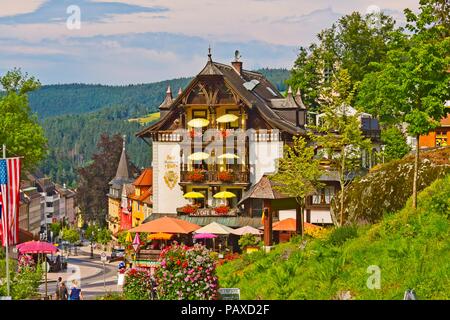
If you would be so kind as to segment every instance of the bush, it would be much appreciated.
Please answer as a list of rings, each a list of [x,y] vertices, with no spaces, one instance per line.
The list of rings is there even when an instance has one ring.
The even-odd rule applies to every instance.
[[[123,288],[123,294],[127,300],[150,300],[151,298],[152,287],[151,278],[150,272],[146,270],[138,270],[133,268],[129,270],[125,273],[125,280]]]
[[[97,300],[126,300],[124,295],[120,293],[114,292],[109,292],[103,296],[100,296],[95,299]]]
[[[328,238],[328,242],[332,245],[337,246],[341,245],[348,240],[357,237],[357,227],[354,225],[344,225],[346,226],[339,227],[334,229],[330,234]]]
[[[254,234],[245,234],[239,239],[238,243],[242,251],[243,250],[249,246],[257,246],[259,241]]]
[[[165,300],[210,300],[217,299],[218,295],[217,291],[218,283],[215,273],[216,261],[210,254],[210,250],[201,245],[196,244],[192,247],[183,246],[176,244],[166,248],[161,253],[159,261],[161,265],[156,272],[158,299]]]

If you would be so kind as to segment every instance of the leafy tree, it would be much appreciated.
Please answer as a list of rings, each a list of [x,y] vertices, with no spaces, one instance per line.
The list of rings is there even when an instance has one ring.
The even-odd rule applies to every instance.
[[[406,142],[406,138],[399,128],[395,126],[390,127],[381,131],[381,141],[385,147],[383,153],[385,161],[389,161],[403,158],[410,150],[409,146]]]
[[[97,242],[103,245],[104,245],[108,244],[111,240],[111,235],[112,235],[111,231],[107,228],[101,228],[98,233]]]
[[[278,159],[278,169],[276,174],[270,178],[278,184],[274,187],[281,192],[295,198],[299,206],[297,221],[300,230],[296,230],[303,235],[303,212],[305,205],[305,198],[309,195],[315,192],[320,185],[318,181],[322,173],[318,160],[314,158],[314,147],[308,146],[306,140],[302,137],[294,137],[292,146],[284,145],[284,154],[283,158]]]
[[[61,230],[61,224],[59,223],[53,223],[50,225],[50,229],[53,233],[53,237],[57,237],[59,234]]]
[[[99,228],[95,225],[89,225],[86,230],[85,233],[87,241],[88,240],[91,242],[97,242],[99,232]]]
[[[90,222],[94,222],[101,227],[105,225],[108,205],[107,198],[107,194],[109,190],[109,183],[115,176],[122,150],[123,141],[121,135],[115,135],[111,138],[106,135],[101,135],[97,148],[98,152],[93,155],[91,163],[85,167],[79,169],[80,180],[77,192],[77,200],[85,221]],[[138,170],[132,165],[130,174],[132,175]]]
[[[355,172],[361,167],[361,159],[363,150],[370,150],[371,141],[362,135],[361,127],[358,115],[350,115],[345,112],[353,99],[354,91],[352,87],[350,77],[346,69],[341,69],[336,76],[332,83],[330,90],[324,91],[325,102],[323,106],[325,111],[324,115],[321,119],[321,125],[313,127],[318,134],[312,133],[310,135],[312,139],[316,141],[322,155],[328,158],[330,162],[330,169],[338,174],[340,186],[340,200],[341,204],[340,209],[339,220],[334,216],[334,220],[337,225],[342,226],[344,222],[344,208],[343,204],[346,187],[349,185]]]
[[[63,231],[62,236],[63,240],[73,244],[80,240],[80,235],[77,229],[69,228],[64,228]]]
[[[359,103],[367,106],[373,110],[378,109],[380,116],[390,118],[395,122],[404,122],[408,124],[408,133],[417,139],[413,187],[413,208],[417,208],[417,185],[420,147],[419,142],[419,136],[427,133],[438,125],[441,118],[445,116],[448,111],[445,106],[445,101],[450,99],[450,92],[449,87],[450,75],[448,69],[450,65],[450,38],[444,28],[448,23],[448,17],[441,16],[441,12],[448,12],[448,6],[437,0],[422,0],[419,14],[415,15],[409,10],[405,10],[408,21],[407,28],[416,33],[411,35],[406,46],[389,51],[385,63],[373,64],[377,71],[367,75],[362,82],[360,93],[358,97]]]
[[[300,88],[303,93],[303,98],[306,104],[316,110],[321,105],[321,92],[323,88],[331,86],[331,75],[335,73],[341,68],[347,69],[352,80],[352,87],[362,80],[365,74],[373,70],[369,62],[383,62],[390,47],[396,47],[403,37],[400,30],[395,28],[395,22],[393,18],[383,13],[362,15],[357,11],[343,17],[329,28],[321,31],[317,36],[319,42],[311,44],[308,48],[301,47],[290,78],[287,82],[295,89]]]
[[[32,169],[45,157],[46,147],[46,140],[42,129],[38,122],[36,117],[31,113],[28,101],[27,93],[38,88],[41,84],[34,78],[22,73],[20,69],[16,69],[7,72],[4,76],[0,77],[0,83],[5,91],[5,95],[0,96],[0,131],[0,145],[5,144],[7,148],[7,156],[24,156],[22,164],[24,170]]]

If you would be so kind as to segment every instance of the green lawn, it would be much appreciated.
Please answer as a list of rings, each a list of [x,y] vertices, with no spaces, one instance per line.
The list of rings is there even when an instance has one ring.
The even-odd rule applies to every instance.
[[[154,112],[156,113],[152,113],[144,117],[131,119],[127,120],[130,122],[138,122],[141,124],[145,124],[158,120],[160,117],[160,112]]]

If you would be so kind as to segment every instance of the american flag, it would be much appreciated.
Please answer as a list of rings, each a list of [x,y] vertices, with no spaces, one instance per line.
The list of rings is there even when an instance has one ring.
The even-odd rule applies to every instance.
[[[0,159],[0,185],[1,219],[0,218],[2,238],[1,239],[4,247],[6,244],[6,239],[8,239],[8,245],[12,245],[18,243],[18,230],[19,232],[18,216],[20,196],[19,190],[20,186],[20,158],[9,158],[7,159]]]

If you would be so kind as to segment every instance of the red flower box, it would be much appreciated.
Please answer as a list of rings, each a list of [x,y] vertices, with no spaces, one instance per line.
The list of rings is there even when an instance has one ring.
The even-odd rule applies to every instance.
[[[231,182],[233,179],[232,173],[228,171],[221,171],[223,172],[219,172],[218,177],[219,180],[225,182]]]
[[[205,180],[205,171],[203,170],[195,170],[191,172],[190,172],[188,176],[188,179],[194,182],[200,182]]]
[[[219,215],[224,215],[228,213],[229,211],[229,207],[227,206],[221,205],[223,206],[219,206],[215,208],[214,207],[215,212]]]
[[[196,212],[197,211],[197,207],[191,205],[187,205],[183,207],[182,207],[181,211],[186,214],[192,214]]]

